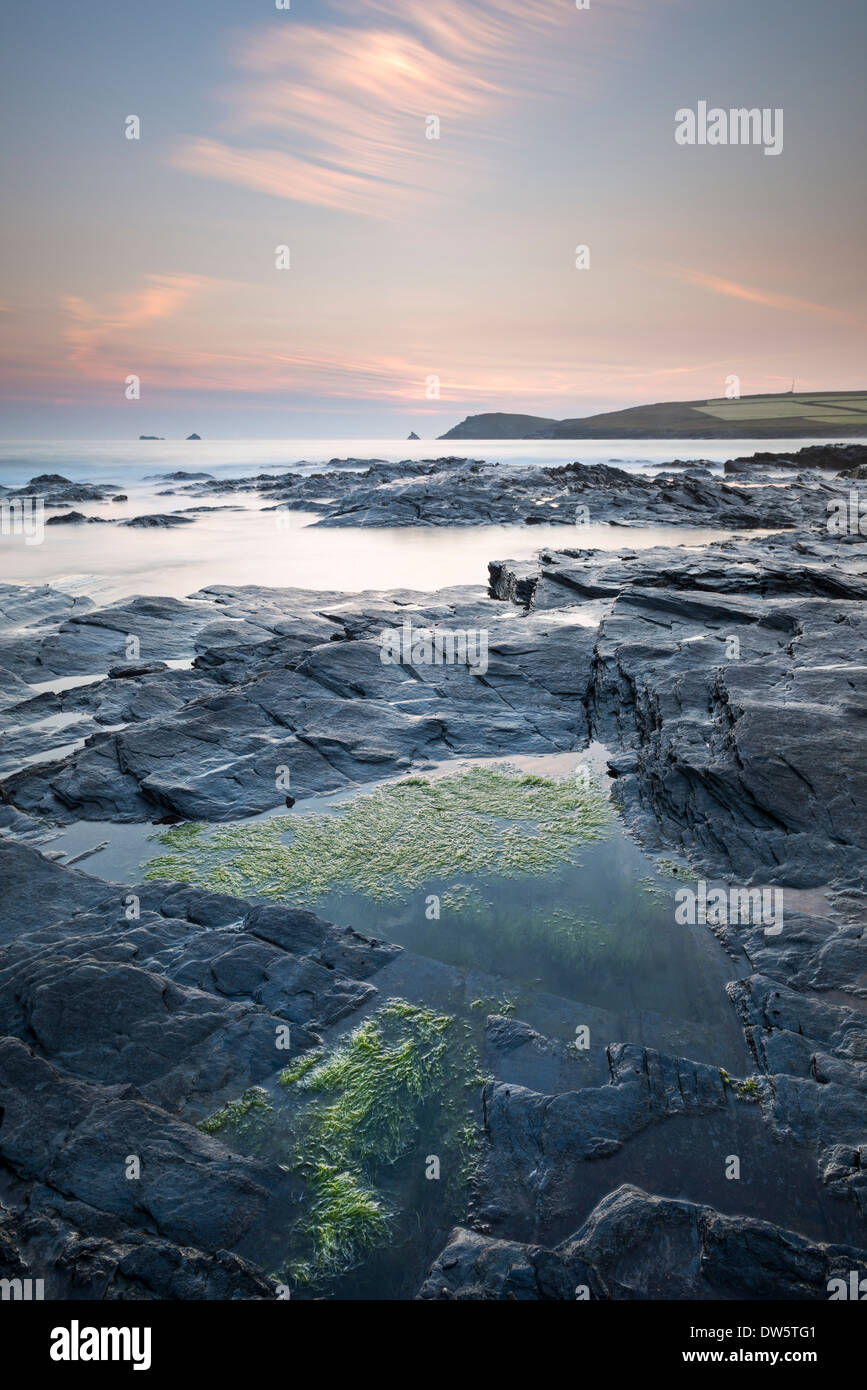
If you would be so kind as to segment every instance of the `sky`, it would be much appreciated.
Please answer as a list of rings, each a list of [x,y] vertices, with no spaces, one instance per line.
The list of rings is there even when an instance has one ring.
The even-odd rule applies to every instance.
[[[142,434],[220,438],[433,438],[467,415],[496,409],[565,418],[657,400],[719,397],[734,374],[742,392],[866,387],[865,178],[867,6],[860,0],[603,0],[395,0],[225,0],[147,0],[147,4],[6,0],[0,21],[3,215],[0,227],[0,439],[130,439]],[[677,111],[707,107],[783,110],[783,151],[768,157],[761,145],[677,143]]]

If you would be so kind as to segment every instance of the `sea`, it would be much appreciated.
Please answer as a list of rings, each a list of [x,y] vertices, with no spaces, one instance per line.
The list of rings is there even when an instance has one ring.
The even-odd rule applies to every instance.
[[[360,470],[371,460],[423,460],[452,455],[517,467],[605,462],[629,472],[655,474],[677,461],[703,464],[722,477],[725,460],[761,451],[787,451],[823,440],[745,440],[553,441],[378,440],[374,439],[0,442],[0,485],[19,487],[38,474],[57,473],[74,482],[113,483],[127,501],[74,504],[83,514],[120,519],[156,512],[167,513],[201,503],[239,508],[202,513],[192,525],[167,529],[121,529],[110,526],[59,526],[46,529],[43,544],[25,545],[21,536],[0,535],[0,583],[47,584],[106,603],[139,594],[183,597],[212,584],[284,587],[349,593],[385,589],[433,590],[457,585],[486,584],[488,560],[531,558],[540,548],[593,547],[610,550],[667,545],[696,546],[727,537],[730,532],[692,527],[556,526],[466,526],[344,529],[316,526],[317,514],[272,512],[256,492],[200,498],[179,490],[163,476],[182,469],[228,479],[283,472],[324,473],[352,458]]]

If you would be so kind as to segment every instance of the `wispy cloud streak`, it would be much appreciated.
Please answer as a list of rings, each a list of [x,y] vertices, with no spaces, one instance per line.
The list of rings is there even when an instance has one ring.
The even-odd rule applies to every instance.
[[[733,281],[710,273],[686,268],[678,268],[670,272],[679,278],[717,295],[733,298],[768,308],[820,317],[831,321],[852,324],[864,324],[864,319],[848,311],[827,306],[791,295],[767,290]]]
[[[64,307],[71,321],[66,332],[72,362],[82,367],[92,360],[106,344],[116,344],[154,322],[175,315],[203,282],[203,277],[192,274],[150,275],[145,286],[123,297],[115,309],[104,310],[77,296],[67,296]]]
[[[316,26],[293,23],[260,31],[242,47],[236,59],[245,77],[228,93],[227,139],[210,134],[186,140],[173,154],[173,164],[186,171],[286,198],[384,218],[399,217],[420,198],[455,191],[479,167],[477,142],[499,138],[498,122],[505,110],[561,92],[589,89],[603,56],[621,57],[633,25],[648,18],[648,0],[611,0],[593,21],[562,0],[369,0],[360,6],[336,0],[333,7],[341,23]],[[440,158],[436,142],[425,138],[425,119],[432,114],[440,119],[449,154]],[[576,25],[583,26],[579,48],[569,45]]]

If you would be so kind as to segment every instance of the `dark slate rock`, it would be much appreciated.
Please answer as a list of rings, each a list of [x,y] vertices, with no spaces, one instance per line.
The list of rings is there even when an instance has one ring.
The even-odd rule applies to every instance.
[[[580,1230],[552,1249],[495,1239],[458,1227],[431,1269],[418,1295],[422,1299],[490,1300],[567,1300],[584,1299],[795,1300],[827,1299],[829,1280],[842,1277],[848,1285],[850,1271],[867,1269],[867,1251],[844,1246],[817,1243],[761,1220],[723,1215],[709,1207],[647,1194],[634,1186],[623,1185],[601,1201]]]

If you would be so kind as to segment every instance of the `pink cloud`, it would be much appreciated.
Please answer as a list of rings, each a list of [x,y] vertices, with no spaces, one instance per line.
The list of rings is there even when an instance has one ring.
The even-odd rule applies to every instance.
[[[70,360],[84,367],[108,343],[115,343],[150,323],[175,315],[202,282],[202,277],[190,274],[151,275],[144,287],[123,297],[114,309],[103,310],[76,296],[67,296],[64,306],[72,322],[66,331],[66,338],[71,347]]]
[[[172,163],[186,171],[290,199],[381,217],[397,216],[416,199],[454,192],[483,169],[478,142],[502,139],[499,122],[526,102],[545,100],[557,92],[589,91],[597,83],[601,59],[621,61],[635,25],[648,22],[653,10],[648,0],[607,0],[590,17],[563,0],[370,0],[365,5],[334,0],[346,23],[313,26],[292,22],[260,30],[241,47],[236,60],[245,77],[227,92],[227,134],[257,137],[251,146],[211,136],[187,139],[172,155]],[[447,147],[425,137],[425,119],[438,116]],[[569,45],[577,31],[582,42]]]
[[[737,299],[769,308],[804,314],[819,316],[833,321],[851,324],[863,324],[864,320],[848,311],[836,309],[790,295],[738,283],[710,273],[678,267],[671,272],[680,278],[718,295]]]
[[[271,329],[253,348],[239,326],[254,321],[266,326],[270,291],[189,273],[151,274],[140,286],[101,305],[72,295],[66,298],[65,356],[53,356],[40,344],[29,354],[17,351],[16,366],[7,379],[15,391],[30,395],[30,384],[38,380],[38,392],[73,389],[99,397],[119,392],[127,373],[139,375],[146,392],[207,391],[290,400],[301,396],[425,405],[425,383],[431,375],[439,376],[441,402],[538,400],[575,401],[602,393],[627,397],[649,380],[702,372],[702,366],[659,368],[649,374],[642,366],[597,358],[565,361],[556,342],[536,347],[529,361],[523,341],[511,344],[460,339],[443,348],[422,334],[395,352],[383,344],[362,348],[330,344],[327,327],[300,347],[284,334],[279,318],[270,321]]]

